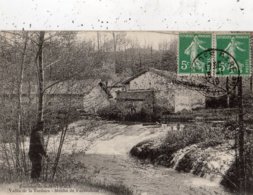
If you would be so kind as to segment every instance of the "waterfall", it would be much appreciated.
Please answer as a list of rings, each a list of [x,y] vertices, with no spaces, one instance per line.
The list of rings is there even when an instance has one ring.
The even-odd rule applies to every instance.
[[[222,144],[214,147],[202,148],[195,144],[194,144],[179,150],[172,155],[172,159],[170,163],[173,169],[180,171],[188,172],[210,180],[216,183],[220,183],[222,176],[226,174],[227,171],[234,161],[234,156],[235,156],[234,152],[228,144]]]
[[[174,169],[176,169],[176,168],[181,160],[185,157],[186,154],[193,150],[197,148],[197,145],[195,144],[190,146],[189,146],[179,150],[175,153],[173,155],[173,159],[171,160],[171,164],[172,164]]]

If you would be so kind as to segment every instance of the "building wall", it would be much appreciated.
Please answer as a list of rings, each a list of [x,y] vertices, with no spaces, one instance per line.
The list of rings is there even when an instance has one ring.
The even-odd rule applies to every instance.
[[[18,102],[18,95],[0,95],[0,102],[3,103],[10,104],[16,102]],[[26,95],[22,95],[22,104],[26,105],[27,104],[32,103],[30,104],[35,104],[37,100],[37,99],[36,95],[32,95],[29,97]]]
[[[149,71],[130,81],[128,87],[129,90],[149,90],[151,89],[155,91],[154,102],[156,107],[160,107],[166,110],[170,111],[174,111],[174,90],[172,84],[173,83],[168,83],[168,80],[164,77],[157,74]]]
[[[68,109],[69,107],[78,109],[82,109],[83,105],[83,95],[65,94],[46,94],[44,98],[44,102],[46,107],[54,109]]]
[[[160,107],[166,110],[173,112],[178,112],[184,109],[191,110],[197,108],[205,107],[205,97],[196,91],[188,89],[182,86],[173,84],[165,77],[150,71],[141,75],[130,81],[129,80],[128,89],[129,91],[133,90],[147,90],[152,89],[155,93],[154,100],[155,106]]]
[[[93,111],[91,112],[96,112],[98,109],[109,105],[110,103],[108,97],[108,96],[104,90],[102,89],[100,85],[97,85],[90,91],[88,95],[84,96],[82,92],[78,93],[63,93],[65,91],[60,91],[61,93],[53,93],[53,91],[48,91],[46,92],[51,92],[44,95],[44,105],[46,109],[68,109],[69,107],[79,109],[84,109],[84,107],[87,112]],[[36,90],[32,88],[33,93],[28,96],[25,94],[23,95],[22,100],[23,106],[28,106],[26,107],[33,105],[37,106],[38,100],[37,93],[36,95]],[[0,94],[0,104],[13,105],[14,101],[17,102],[18,98],[19,97],[15,94]],[[65,90],[67,92],[69,91]]]
[[[83,107],[84,111],[88,112],[89,113],[95,113],[100,109],[110,105],[110,101],[107,94],[105,92],[100,86],[95,86],[97,87],[93,88],[89,94],[83,97]]]
[[[178,112],[183,110],[187,110],[190,111],[193,109],[200,108],[204,108],[205,106],[205,96],[204,96],[200,93],[194,90],[192,90],[185,88],[181,88],[177,90],[175,94],[175,110],[173,111]]]
[[[139,113],[144,112],[147,114],[153,114],[154,108],[154,92],[152,91],[146,91],[142,90],[140,91],[123,91],[118,93],[117,98],[117,106],[121,111],[123,114],[124,115],[133,115]]]
[[[155,106],[157,106],[159,108],[172,112],[174,111],[174,90],[172,89],[168,89],[170,90],[165,90],[155,91],[155,98],[154,103],[155,101]]]

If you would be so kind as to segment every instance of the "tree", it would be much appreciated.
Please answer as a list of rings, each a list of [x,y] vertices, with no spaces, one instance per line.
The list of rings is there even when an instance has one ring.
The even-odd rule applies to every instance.
[[[44,126],[38,125],[45,121],[46,114],[48,114],[47,99],[47,92],[56,84],[73,79],[80,79],[98,77],[97,69],[101,67],[106,53],[97,51],[92,42],[88,41],[77,40],[75,32],[24,32],[14,32],[8,31],[0,33],[0,80],[3,85],[0,85],[0,90],[1,94],[0,101],[1,108],[0,117],[0,137],[8,143],[3,145],[5,153],[6,162],[11,172],[13,171],[13,167],[15,167],[15,173],[28,173],[26,158],[26,153],[23,142],[24,136],[35,131],[35,127],[39,127],[42,132]],[[67,123],[64,129],[67,129]],[[57,155],[59,159],[60,152]],[[61,143],[63,144],[64,138]],[[57,168],[57,163],[55,169]]]
[[[43,49],[45,36],[45,32],[43,31],[42,30],[39,34],[38,50],[35,59],[36,65],[38,68],[38,104],[38,110],[37,123],[39,123],[43,122],[43,111],[44,113],[43,104],[43,100],[44,82],[44,75],[43,58]],[[43,132],[43,129],[42,130]]]
[[[22,126],[21,127],[22,119],[22,97],[23,93],[22,89],[24,76],[24,68],[26,57],[26,53],[28,41],[28,32],[24,32],[24,45],[22,53],[20,68],[20,74],[18,84],[18,109],[17,107],[18,115],[18,125],[16,133],[16,160],[17,164],[20,164],[19,160],[20,150],[20,134]],[[26,171],[26,163],[24,167],[25,169],[25,173]],[[25,160],[22,161],[25,162]],[[24,150],[23,153],[25,152]]]
[[[245,147],[244,149],[245,142],[244,133],[245,135],[243,116],[243,91],[242,82],[242,78],[240,75],[239,79],[238,88],[238,113],[239,127],[238,134],[239,159],[238,158],[239,162],[239,186],[240,194],[243,195],[246,193],[246,185],[245,162]]]
[[[43,132],[44,125],[39,125],[44,123],[45,101],[45,96],[48,90],[49,90],[55,85],[59,83],[67,81],[73,79],[77,79],[81,76],[85,76],[89,75],[92,69],[102,62],[97,57],[99,54],[99,50],[97,53],[93,51],[86,50],[83,51],[82,45],[75,44],[75,34],[71,33],[56,33],[52,34],[42,31],[38,33],[37,49],[35,59],[35,64],[37,68],[38,82],[38,108],[37,123],[36,128],[33,129],[31,133],[31,141],[32,137],[33,131],[39,131]],[[68,118],[66,118],[62,132],[61,140],[53,168],[53,174],[52,178],[54,178],[58,163],[61,153],[61,149],[64,142],[65,137],[68,126]],[[45,73],[48,67],[57,70],[55,74],[57,75],[56,79],[48,84],[46,84],[45,79]],[[57,53],[56,60],[54,55],[49,58],[51,52]],[[51,51],[50,48],[51,47],[57,48],[57,50]],[[46,60],[51,62],[46,63],[49,65],[44,65]],[[68,109],[70,109],[71,103],[71,99],[69,104]],[[41,161],[35,163],[40,163],[39,167],[41,167]],[[86,55],[86,61],[83,60]],[[38,145],[39,144],[43,143],[38,141]],[[62,72],[58,71],[62,68]],[[29,146],[32,151],[31,146],[33,147],[33,145]],[[58,62],[62,62],[59,64]],[[46,57],[43,56],[47,55]]]

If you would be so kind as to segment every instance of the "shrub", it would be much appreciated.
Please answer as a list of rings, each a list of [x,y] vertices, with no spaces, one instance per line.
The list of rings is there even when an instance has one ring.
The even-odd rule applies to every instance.
[[[219,144],[221,140],[225,139],[223,132],[223,129],[221,125],[215,126],[210,126],[206,124],[203,124],[199,125],[196,124],[192,125],[186,125],[182,131],[169,131],[166,139],[165,144],[175,144],[180,143],[181,147],[185,147],[190,145],[204,142],[209,143],[213,146],[215,143]]]
[[[111,120],[118,120],[122,119],[122,113],[119,109],[115,104],[111,104],[111,105],[105,107],[98,110],[97,112],[100,117],[105,118]]]
[[[133,113],[125,115],[125,118],[123,118],[127,121],[132,121],[145,122],[149,122],[154,121],[154,116],[146,110],[142,108],[140,112]]]
[[[172,154],[179,150],[191,145],[196,144],[200,145],[198,147],[204,148],[213,147],[223,143],[224,137],[222,134],[222,127],[220,126],[214,127],[206,125],[205,126],[195,125],[191,124],[186,126],[182,131],[169,131],[164,141],[158,145],[151,140],[144,141],[138,144],[131,149],[130,154],[137,157],[141,159],[146,159],[152,162],[157,162],[164,165],[169,167],[171,166],[170,161],[172,158]]]
[[[227,121],[224,125],[223,132],[224,136],[228,139],[235,139],[236,133],[236,129],[239,127],[237,122],[232,120]]]
[[[154,106],[154,117],[152,117],[156,120],[160,120],[161,119],[163,115],[167,115],[172,113],[172,110],[169,109],[165,107],[159,106]]]
[[[206,125],[205,126],[195,125],[187,125],[183,130],[179,131],[169,131],[166,138],[158,150],[161,154],[164,153],[169,156],[171,155],[178,150],[193,144],[198,144],[203,148],[212,147],[221,144],[222,142],[225,138],[222,132],[222,126],[214,127]]]

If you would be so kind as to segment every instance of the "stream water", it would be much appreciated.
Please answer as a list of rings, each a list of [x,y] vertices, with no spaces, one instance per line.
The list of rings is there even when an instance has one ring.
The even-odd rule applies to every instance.
[[[142,164],[138,161],[133,159],[130,157],[115,155],[91,154],[85,154],[80,153],[76,156],[76,160],[84,164],[87,168],[88,173],[94,181],[98,181],[103,183],[114,184],[121,184],[126,186],[130,188],[134,191],[134,194],[153,195],[199,195],[208,194],[212,195],[223,194],[229,194],[222,187],[215,183],[209,181],[205,179],[200,178],[191,174],[179,173],[172,169],[150,165]]]
[[[100,136],[93,142],[85,152],[77,152],[75,155],[75,160],[84,164],[87,169],[87,173],[92,179],[103,183],[114,184],[121,184],[131,188],[134,192],[134,194],[149,195],[202,195],[209,194],[213,195],[222,194],[231,194],[226,192],[224,188],[218,184],[192,174],[180,173],[173,169],[159,166],[154,166],[150,164],[145,164],[140,161],[133,158],[129,155],[130,149],[136,144],[143,140],[160,136],[164,136],[168,130],[174,129],[175,123],[165,128],[153,128],[145,127],[139,124],[135,125],[104,124],[98,128],[103,130],[102,136]],[[78,127],[83,126],[79,124]],[[101,135],[101,133],[96,134]]]
[[[164,138],[170,130],[180,130],[184,125],[172,124],[160,127],[144,126],[141,124],[121,124],[105,121],[93,121],[96,125],[90,133],[85,133],[90,126],[91,121],[84,120],[73,123],[69,126],[69,130],[66,136],[62,152],[66,154],[73,154],[74,160],[83,164],[86,168],[87,172],[78,174],[84,174],[93,180],[108,184],[121,184],[133,190],[135,195],[209,195],[217,195],[221,194],[228,195],[224,188],[217,183],[199,177],[192,174],[180,173],[173,169],[144,163],[130,156],[129,152],[133,146],[144,140],[158,138]],[[48,153],[55,153],[59,144],[60,134],[51,137],[48,146]],[[182,158],[180,150],[174,159]],[[28,151],[29,143],[29,139],[25,143],[25,147]]]

